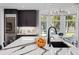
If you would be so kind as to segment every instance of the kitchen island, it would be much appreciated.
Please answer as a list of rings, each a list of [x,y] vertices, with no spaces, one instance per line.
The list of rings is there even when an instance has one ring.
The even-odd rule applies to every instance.
[[[59,48],[49,47],[47,43],[46,46],[44,48],[40,48],[35,44],[35,40],[37,37],[38,36],[34,37],[28,37],[30,36],[26,37],[24,36],[20,38],[15,41],[7,46],[1,50],[0,51],[0,55],[75,55],[73,54],[78,55],[79,53],[79,48],[77,48],[65,41],[63,41],[67,44],[69,44],[67,45],[71,47],[67,48]]]

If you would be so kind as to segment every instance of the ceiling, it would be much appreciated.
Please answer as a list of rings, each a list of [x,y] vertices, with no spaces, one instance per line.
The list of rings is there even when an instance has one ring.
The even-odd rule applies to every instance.
[[[71,7],[77,5],[74,3],[0,3],[0,7],[7,8],[11,8],[24,9],[42,9],[55,8],[73,8]]]
[[[22,9],[20,10],[24,9],[23,10],[29,9],[42,10],[54,10],[52,11],[63,9],[63,10],[67,10],[71,12],[76,12],[76,5],[79,5],[78,3],[0,3],[0,8],[4,8],[17,9]]]

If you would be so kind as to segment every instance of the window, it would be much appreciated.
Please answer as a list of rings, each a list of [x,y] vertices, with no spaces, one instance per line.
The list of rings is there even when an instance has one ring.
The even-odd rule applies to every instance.
[[[41,20],[40,18],[41,22],[41,34],[42,36],[46,36],[47,32],[46,27],[47,29],[47,17],[45,16],[41,16]]]
[[[60,26],[60,16],[51,16],[52,24],[57,30],[57,32],[59,32]]]
[[[46,36],[47,35],[47,29],[48,27],[47,27],[47,24],[50,24],[53,25],[57,29],[58,33],[60,28],[60,16],[50,16],[51,19],[47,19],[48,16],[42,15],[42,16],[40,16],[40,23],[41,23],[41,26],[40,27],[41,27],[41,34],[42,36]],[[49,20],[47,21],[47,20]],[[48,22],[49,21],[49,22]]]
[[[59,31],[60,33],[60,28],[64,29],[64,28],[60,27],[60,15],[56,15],[52,16],[49,17],[51,18],[47,19],[48,16],[42,15],[40,19],[41,27],[40,25],[41,29],[41,34],[42,36],[46,36],[47,34],[47,27],[48,29],[47,24],[50,26],[50,24],[56,28],[58,33]],[[73,37],[75,33],[75,25],[76,15],[70,15],[66,16],[66,18],[64,22],[66,22],[64,26],[65,26],[65,27],[65,33],[66,37],[70,38],[68,37]],[[48,23],[48,21],[49,21],[49,22]],[[61,21],[61,23],[62,23],[62,22]]]
[[[71,16],[66,16],[66,26],[65,24],[66,28],[66,37],[72,37],[74,35],[75,31],[75,25],[76,15],[69,15]]]

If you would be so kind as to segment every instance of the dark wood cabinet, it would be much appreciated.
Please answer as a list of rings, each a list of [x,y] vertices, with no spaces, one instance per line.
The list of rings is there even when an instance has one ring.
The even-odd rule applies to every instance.
[[[4,13],[7,14],[17,14],[17,11],[19,10],[15,9],[4,9]]]
[[[28,27],[32,26],[36,27],[37,26],[37,22],[38,12],[37,10],[24,10],[10,9],[4,9],[4,20],[5,18],[4,23],[4,31],[5,29],[4,34],[4,45],[6,46],[16,40],[16,38],[22,37],[20,36],[22,35],[18,36],[16,34],[16,30],[15,32],[16,27],[19,27],[30,26]],[[30,36],[34,36],[32,35],[30,35]],[[17,26],[16,24],[17,21]],[[15,16],[14,17],[14,15],[15,15]],[[13,25],[12,26],[12,24],[13,24]],[[29,35],[28,35],[28,36],[29,36]]]
[[[18,24],[17,22],[18,26],[36,26],[37,22],[38,11],[34,10],[19,10],[18,13],[18,22],[17,20]]]

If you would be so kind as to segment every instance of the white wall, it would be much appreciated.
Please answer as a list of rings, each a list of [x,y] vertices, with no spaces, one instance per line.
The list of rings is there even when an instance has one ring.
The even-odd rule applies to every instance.
[[[77,6],[77,17],[76,24],[76,28],[75,37],[78,42],[78,48],[79,46],[79,6]]]
[[[65,25],[66,21],[65,23],[66,18],[67,17],[63,15],[61,16],[60,17],[60,32],[65,34],[65,31],[66,29]]]
[[[4,46],[3,45],[4,39],[4,9],[2,8],[0,8],[0,45]]]

